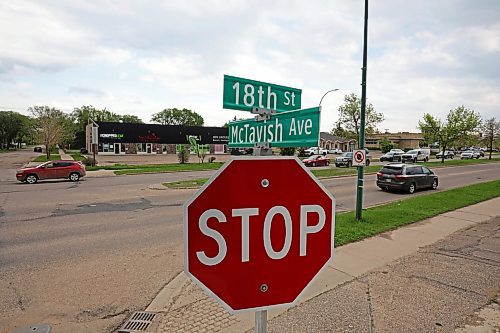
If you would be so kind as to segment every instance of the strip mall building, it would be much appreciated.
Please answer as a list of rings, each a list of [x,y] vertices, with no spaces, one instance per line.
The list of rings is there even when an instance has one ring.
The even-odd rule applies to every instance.
[[[210,154],[221,154],[227,152],[228,136],[228,128],[219,127],[186,126],[176,125],[141,124],[131,123],[105,122],[98,122],[87,125],[86,130],[86,148],[90,153],[92,150],[92,144],[97,144],[97,149],[96,153],[102,155],[125,154],[175,154],[176,150],[176,144],[189,144],[189,137],[194,136],[198,144],[206,144],[210,145]]]

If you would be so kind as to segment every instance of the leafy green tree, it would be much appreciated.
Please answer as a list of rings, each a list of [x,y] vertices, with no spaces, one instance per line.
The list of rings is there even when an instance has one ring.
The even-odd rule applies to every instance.
[[[350,139],[356,139],[357,141],[357,135],[356,133],[352,131],[348,131],[343,128],[342,127],[339,123],[336,123],[334,128],[331,130],[330,134],[343,138]]]
[[[22,115],[16,112],[12,111],[0,111],[0,147],[5,146],[8,150],[12,143],[16,138],[23,127],[23,122]]]
[[[280,155],[283,156],[294,156],[295,154],[296,148],[294,147],[284,147],[280,148]]]
[[[121,115],[120,117],[120,121],[124,123],[143,123],[142,118],[141,120],[138,116],[132,115]]]
[[[16,140],[20,146],[24,141],[24,143],[31,144],[35,143],[34,119],[28,116],[22,115],[20,113],[20,117],[22,122],[22,126],[20,130],[18,132],[16,136]]]
[[[151,121],[165,125],[176,125],[197,126],[201,126],[204,124],[204,120],[202,116],[195,112],[191,110],[185,108],[181,110],[176,108],[172,108],[170,109],[164,109],[163,111],[153,114]]]
[[[498,141],[500,138],[500,121],[496,121],[496,120],[495,116],[485,121],[482,127],[483,135],[483,140],[487,145],[489,149],[489,159],[491,160],[493,148],[493,143]]]
[[[439,141],[443,156],[441,162],[444,163],[444,153],[446,149],[470,136],[478,129],[481,124],[481,116],[473,110],[460,106],[455,109],[450,111],[447,116],[446,121],[442,121],[429,114],[425,114],[421,122],[419,120],[419,127],[426,141],[431,142]]]
[[[51,149],[58,144],[62,144],[71,140],[74,135],[73,127],[71,126],[72,122],[70,116],[57,109],[46,106],[33,106],[28,109],[34,117],[35,129],[38,138],[38,142],[45,145],[47,159],[50,159]]]
[[[345,129],[346,133],[351,132],[355,133],[355,137],[359,143],[359,138],[361,123],[361,101],[359,97],[353,93],[344,96],[344,104],[339,107],[339,118],[335,127]],[[371,103],[366,106],[365,117],[365,130],[367,134],[374,133],[377,125],[381,123],[384,119],[383,113],[377,113],[374,109]]]
[[[383,153],[387,153],[388,152],[395,147],[394,146],[385,136],[382,141],[380,143],[381,152]]]

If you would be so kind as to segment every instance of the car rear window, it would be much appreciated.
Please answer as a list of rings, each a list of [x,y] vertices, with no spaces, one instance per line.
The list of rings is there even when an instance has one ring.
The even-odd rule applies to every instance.
[[[401,174],[402,172],[402,167],[390,166],[384,166],[381,170],[380,172],[384,174]]]

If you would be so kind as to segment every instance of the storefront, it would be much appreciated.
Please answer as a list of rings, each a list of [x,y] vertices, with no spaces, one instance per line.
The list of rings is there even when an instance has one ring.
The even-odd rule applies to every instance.
[[[228,142],[228,128],[219,127],[186,126],[174,125],[141,124],[129,123],[102,122],[88,125],[86,129],[86,148],[90,153],[92,150],[92,142],[97,145],[97,154],[105,155],[120,154],[175,154],[176,150],[176,144],[189,144],[189,137],[194,137],[198,144],[208,144],[210,147],[210,153],[215,154],[223,153],[226,151]]]

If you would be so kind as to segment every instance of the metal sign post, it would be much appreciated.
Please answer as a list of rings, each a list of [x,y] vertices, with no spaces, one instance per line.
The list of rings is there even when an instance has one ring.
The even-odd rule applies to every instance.
[[[258,333],[266,333],[267,331],[267,310],[264,310],[260,311],[256,311],[255,314],[255,332]]]

